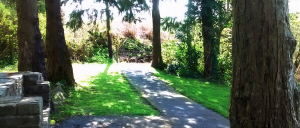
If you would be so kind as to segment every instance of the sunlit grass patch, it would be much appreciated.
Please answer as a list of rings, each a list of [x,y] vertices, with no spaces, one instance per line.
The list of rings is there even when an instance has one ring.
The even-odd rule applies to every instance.
[[[56,120],[60,120],[66,117],[73,115],[95,115],[99,116],[116,115],[134,115],[138,116],[151,115],[157,115],[160,113],[151,107],[140,95],[137,91],[132,88],[124,77],[118,72],[109,72],[110,66],[112,65],[106,65],[105,69],[95,76],[93,76],[86,80],[79,82],[82,83],[86,83],[85,86],[80,86],[76,88],[76,90],[70,92],[69,97],[63,106],[59,107],[61,113],[52,115],[52,119]],[[97,69],[97,66],[93,67]]]
[[[209,82],[206,82],[206,81],[202,79],[198,79],[184,78],[167,74],[163,71],[158,70],[156,71],[158,72],[153,74],[158,77],[162,80],[168,83],[169,83],[169,85],[173,87],[182,94],[199,103],[205,107],[210,109],[222,115],[227,118],[228,118],[229,114],[229,110],[230,102],[229,104],[230,98],[230,87],[226,85],[221,84],[217,84]]]
[[[9,65],[1,65],[0,68],[0,72],[17,72],[18,70],[18,65],[16,62],[15,64]]]

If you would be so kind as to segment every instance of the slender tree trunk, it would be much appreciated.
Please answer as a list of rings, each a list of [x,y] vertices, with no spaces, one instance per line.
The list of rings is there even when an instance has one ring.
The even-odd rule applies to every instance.
[[[160,19],[159,4],[159,0],[154,0],[152,1],[153,3],[152,15],[153,23],[153,51],[152,55],[153,59],[152,64],[151,66],[155,68],[162,69],[163,69],[163,63],[161,51],[161,47],[160,30]]]
[[[108,44],[109,58],[110,59],[112,60],[113,58],[112,42],[111,34],[110,19],[110,13],[108,1],[105,1],[106,7],[106,15],[107,21],[106,19],[107,27],[107,32]]]
[[[217,50],[217,46],[213,24],[213,13],[211,5],[211,0],[202,0],[201,4],[202,10],[201,8],[202,26],[202,31],[204,42],[203,40],[204,48],[204,61],[205,65],[204,69],[204,73],[207,79],[217,79],[218,77],[218,64],[217,55],[218,57]]]
[[[14,60],[14,43],[12,37],[11,37],[9,41],[10,53],[10,61],[13,62]]]
[[[222,32],[224,28],[220,27],[220,30],[216,32],[216,42],[217,48],[216,48],[218,56],[220,53],[220,44],[221,42],[220,41]]]
[[[28,71],[39,72],[43,74],[44,79],[47,79],[45,64],[44,52],[42,46],[42,41],[41,34],[39,28],[39,23],[36,0],[17,0],[16,3],[17,7],[18,21],[18,29],[17,34],[19,46],[19,55],[18,70],[21,71]]]
[[[296,46],[296,42],[290,30],[288,4],[288,0],[233,0],[233,16],[234,21],[233,28],[233,79],[231,92],[230,119],[231,128],[300,128],[299,119],[300,115],[299,110],[299,91],[294,76],[292,57]]]
[[[48,73],[49,81],[56,82],[61,81],[59,80],[64,80],[66,81],[68,86],[73,86],[75,85],[75,81],[73,75],[73,71],[70,57],[67,45],[65,39],[63,26],[62,22],[61,13],[60,0],[46,0],[45,2],[46,6],[47,22],[46,30],[47,29],[46,37],[47,57],[47,69]]]

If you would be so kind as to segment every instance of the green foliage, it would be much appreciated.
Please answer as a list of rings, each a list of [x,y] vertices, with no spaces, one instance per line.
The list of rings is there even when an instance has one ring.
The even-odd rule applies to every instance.
[[[296,50],[294,54],[294,61],[298,60],[300,59],[299,55],[300,49],[300,30],[299,32],[300,28],[300,21],[299,16],[300,14],[298,13],[292,13],[294,14],[290,14],[290,20],[291,30],[293,34],[295,39],[296,39],[297,43]]]
[[[0,2],[0,63],[0,68],[4,68],[4,70],[17,70],[18,46],[17,34],[18,22],[17,13],[15,5],[15,1],[5,1],[5,0]],[[46,33],[46,24],[45,5],[45,1],[43,0],[39,0],[37,1],[39,12],[38,17],[39,15],[39,26],[41,31],[42,37],[45,41]],[[43,42],[44,47],[45,49],[45,42]]]
[[[121,49],[128,50],[134,50],[132,51],[136,50],[141,51],[145,51],[149,52],[152,51],[152,46],[147,46],[149,45],[143,44],[139,39],[135,38],[137,39],[127,39],[122,45]]]
[[[108,53],[107,55],[108,51],[107,47],[106,49],[101,48],[97,47],[99,48],[94,48],[93,52],[93,56],[88,58],[88,62],[91,63],[96,63],[94,62],[99,63],[107,63],[109,62]]]
[[[194,29],[196,25],[194,21],[194,17],[190,16],[187,19],[182,22],[180,22],[176,21],[176,18],[172,18],[168,17],[164,18],[162,24],[163,29],[171,32],[176,34],[176,38],[181,42],[176,43],[177,47],[174,47],[175,42],[174,41],[172,45],[167,45],[172,47],[168,50],[172,50],[176,51],[175,56],[176,60],[175,63],[171,63],[168,68],[168,71],[173,74],[176,72],[177,75],[189,77],[197,77],[201,75],[198,71],[197,67],[199,66],[199,62],[198,61],[201,56],[200,51],[195,47],[197,46],[199,42],[195,42],[194,39],[194,35],[199,34],[197,33],[192,33],[193,27]],[[174,67],[178,67],[179,68],[174,68]],[[164,44],[163,47],[164,49]]]
[[[45,0],[37,0],[37,4],[38,12],[44,14],[46,13]]]
[[[98,53],[101,47],[105,49],[107,46],[107,38],[105,33],[106,33],[104,26],[105,25],[93,24],[86,24],[76,31],[70,30],[72,29],[65,28],[65,34],[66,42],[68,46],[72,62],[88,62],[89,58],[93,57],[95,55],[99,55]]]
[[[67,27],[71,28],[74,32],[78,30],[78,29],[82,27],[83,23],[82,17],[84,13],[84,10],[73,10],[71,14],[70,15],[70,19],[67,23],[67,25],[66,23]]]
[[[229,104],[230,94],[230,87],[226,85],[207,82],[205,80],[201,79],[184,78],[171,75],[168,74],[163,71],[157,70],[155,70],[159,72],[154,74],[154,75],[158,77],[162,80],[166,82],[171,86],[175,88],[177,91],[191,99],[199,103],[205,107],[210,109],[214,111],[227,118],[228,118],[229,114],[229,110],[230,102]]]
[[[47,20],[46,13],[40,13],[38,14],[39,20],[39,26],[43,41],[44,42],[42,42],[45,47],[46,35],[46,26]]]
[[[162,56],[164,61],[162,62],[165,62],[167,64],[171,64],[176,63],[176,59],[177,60],[175,56],[177,52],[177,44],[175,44],[179,42],[178,41],[172,37],[170,38],[169,38],[165,41],[162,43]]]
[[[219,62],[219,79],[223,82],[228,85],[231,85],[232,77],[232,70],[233,66],[232,57],[232,37],[231,32],[232,34],[232,29],[228,28],[227,28],[223,30],[222,35],[220,47]]]
[[[0,61],[2,61],[2,63],[0,65],[5,66],[7,66],[8,63],[12,65],[14,65],[17,56],[15,56],[17,53],[17,19],[17,14],[16,10],[14,6],[8,6],[0,2]]]
[[[93,115],[102,116],[125,115],[129,115],[129,116],[133,115],[137,116],[137,115],[141,116],[150,115],[158,115],[159,113],[158,111],[153,109],[140,95],[140,94],[131,87],[127,81],[121,74],[117,73],[109,73],[107,72],[111,64],[108,64],[104,72],[97,75],[86,80],[81,82],[89,84],[86,86],[80,86],[75,90],[69,92],[69,98],[66,99],[65,104],[59,107],[60,113],[51,115],[51,119],[57,121],[70,116],[75,115]]]
[[[165,52],[176,51],[175,60],[169,65],[168,70],[171,74],[175,74],[181,76],[194,77],[198,77],[202,75],[198,72],[204,72],[204,62],[203,35],[202,31],[203,29],[201,21],[201,8],[198,7],[202,5],[201,1],[193,0],[189,0],[188,7],[187,18],[182,22],[177,21],[176,18],[167,17],[162,19],[162,29],[176,34],[176,38],[180,40],[180,42],[176,43],[177,47],[173,47],[167,51],[162,51]],[[211,1],[208,1],[207,5],[202,6],[210,6],[213,11],[212,19],[213,29],[211,34],[215,35],[212,44],[213,42],[213,54],[214,58],[218,58],[215,63],[213,63],[217,70],[216,69],[215,74],[220,77],[218,79],[227,83],[230,83],[231,79],[232,62],[231,55],[231,35],[227,33],[222,33],[225,29],[231,27],[232,23],[230,9],[226,4],[227,4],[225,0],[220,0],[216,1],[215,0]],[[218,49],[220,49],[220,54],[218,54]]]
[[[299,68],[300,62],[300,30],[299,32],[300,28],[300,17],[299,19],[300,13],[292,13],[294,14],[290,14],[290,24],[291,30],[297,42],[296,48],[293,56],[294,66],[295,72],[295,76],[297,83],[300,83],[300,72]]]
[[[14,58],[15,62],[13,62],[5,60],[0,60],[0,72],[17,72],[18,71],[17,67],[18,69],[17,65],[18,67],[18,61],[17,63],[16,58],[15,60]]]

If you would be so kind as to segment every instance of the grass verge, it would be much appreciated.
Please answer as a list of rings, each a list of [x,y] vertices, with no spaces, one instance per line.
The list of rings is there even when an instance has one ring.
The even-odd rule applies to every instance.
[[[159,70],[155,70],[158,72],[153,74],[165,82],[166,82],[171,86],[175,88],[177,91],[195,101],[199,103],[205,107],[210,109],[214,111],[227,118],[228,118],[229,114],[229,110],[230,102],[229,104],[230,96],[230,87],[226,85],[207,82],[204,82],[206,81],[202,79],[198,79],[184,78],[175,76],[168,74],[164,71]]]
[[[95,115],[99,116],[118,115],[133,115],[137,116],[154,115],[159,115],[159,112],[153,108],[147,103],[145,99],[143,99],[137,91],[133,89],[123,76],[117,72],[108,72],[110,65],[108,64],[103,72],[84,81],[81,82],[85,83],[89,83],[84,86],[77,87],[76,90],[70,92],[68,97],[65,102],[65,104],[59,107],[60,113],[58,114],[52,114],[52,120],[58,121],[66,117],[74,115]]]

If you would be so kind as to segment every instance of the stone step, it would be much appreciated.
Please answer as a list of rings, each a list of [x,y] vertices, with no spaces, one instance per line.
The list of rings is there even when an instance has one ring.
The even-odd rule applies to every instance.
[[[50,123],[50,83],[43,80],[42,74],[37,72],[22,72],[18,73],[0,73],[0,128],[13,128],[11,127],[20,128],[48,128]]]
[[[3,98],[7,96],[8,94],[9,88],[6,86],[1,86],[0,84],[0,98]]]
[[[3,101],[6,99],[17,99],[11,97],[23,97],[23,89],[22,85],[23,79],[21,78],[23,78],[22,74],[16,73],[0,73],[0,100]]]
[[[20,80],[9,78],[0,78],[0,99],[11,97],[16,97],[14,96],[21,97],[24,95],[23,93],[22,80]]]
[[[44,117],[42,116],[46,115],[43,109],[43,104],[42,97],[23,97],[22,100],[16,103],[12,103],[0,104],[0,120],[1,128],[10,128],[22,126],[23,127],[32,127],[41,128]]]
[[[31,72],[27,73],[23,73],[23,76],[24,80],[23,84],[24,88],[26,86],[32,86],[36,85],[36,84],[41,82],[44,81],[41,73],[35,72]]]

